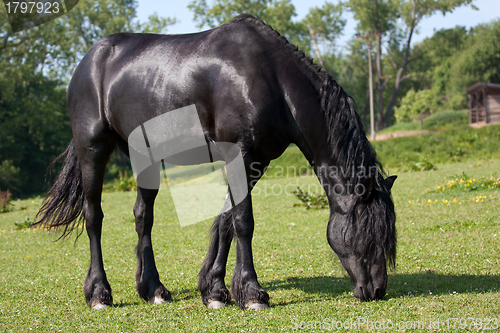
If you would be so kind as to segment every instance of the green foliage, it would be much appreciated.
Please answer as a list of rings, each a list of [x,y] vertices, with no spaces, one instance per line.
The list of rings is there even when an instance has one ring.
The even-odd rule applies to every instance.
[[[0,190],[3,188],[17,190],[19,187],[19,174],[20,168],[14,166],[12,160],[3,160],[0,166]]]
[[[317,194],[308,192],[303,190],[299,187],[293,192],[296,197],[307,210],[312,208],[319,209],[323,209],[328,208],[328,200],[325,193]],[[298,206],[300,204],[296,204],[293,206]]]
[[[452,110],[445,111],[441,111],[433,114],[423,120],[423,125],[424,129],[428,130],[432,130],[449,129],[459,126],[467,125],[469,121],[469,111],[465,109],[456,111]],[[405,131],[415,131],[420,130],[420,126],[419,122],[402,122],[388,127],[381,131],[376,133],[379,134],[390,133],[394,132]]]
[[[383,141],[371,142],[379,158],[385,167],[399,168],[402,161],[421,161],[425,158],[429,158],[434,163],[448,163],[464,161],[488,160],[494,158],[500,158],[500,126],[496,125],[489,126],[478,129],[469,128],[467,125],[463,125],[448,129],[438,133],[425,134],[409,137],[404,137]]]
[[[437,188],[432,192],[437,193],[466,192],[485,190],[500,189],[500,179],[497,173],[489,177],[481,177],[477,179],[473,177],[468,176],[464,171],[462,174],[453,176],[446,184],[437,185]]]
[[[45,175],[45,171],[50,161],[62,152],[71,139],[71,131],[65,104],[65,90],[59,86],[59,81],[46,78],[40,72],[34,75],[21,72],[12,76],[7,80],[0,79],[1,102],[0,107],[0,130],[2,134],[2,140],[0,140],[0,158],[3,162],[0,167],[0,188],[10,188],[14,195],[37,192],[42,191]]]
[[[85,52],[99,39],[111,33],[124,32],[163,32],[169,24],[173,24],[175,20],[152,15],[147,23],[141,23],[136,20],[137,1],[133,0],[80,0],[77,6],[62,17],[42,25],[16,33],[12,33],[5,10],[0,10],[0,93],[0,162],[0,189],[9,188],[15,196],[26,195],[39,192],[43,189],[45,171],[49,163],[66,148],[72,136],[65,101],[66,87],[72,72]]]
[[[410,161],[406,163],[402,163],[402,166],[397,170],[400,171],[406,172],[417,171],[423,171],[436,170],[437,168],[430,160],[428,156],[427,157],[420,161],[416,162]]]
[[[330,43],[340,34],[345,25],[345,20],[342,19],[342,4],[335,5],[331,3],[327,2],[321,7],[317,8],[312,8],[304,20],[296,22],[292,20],[296,15],[295,8],[291,0],[214,0],[210,6],[206,0],[192,0],[187,7],[194,13],[194,20],[198,22],[198,28],[209,27],[215,27],[227,22],[236,16],[244,13],[251,14],[261,19],[267,24],[271,26],[306,53],[309,53],[311,49],[311,37],[309,33],[309,24],[313,28],[319,38]]]
[[[12,210],[11,194],[8,188],[6,191],[1,191],[0,189],[0,213],[4,213],[8,212]]]
[[[128,172],[126,171],[122,172],[120,169],[118,179],[115,179],[113,188],[114,187],[115,191],[120,191],[124,192],[131,191],[135,191],[137,190],[137,186],[136,184],[133,176],[128,176]]]
[[[392,0],[349,0],[345,3],[353,13],[357,23],[357,31],[363,34],[375,32],[385,32],[394,29],[395,24],[398,17],[398,10],[396,1]]]
[[[306,33],[305,27],[301,24],[292,22],[292,18],[296,16],[295,7],[290,0],[279,0],[275,1],[271,0],[215,0],[210,7],[205,0],[194,0],[189,3],[188,8],[194,12],[194,20],[198,22],[198,27],[202,28],[206,26],[213,28],[229,21],[236,16],[245,13],[251,14],[261,19],[290,40],[303,48],[308,46],[301,42],[305,37]]]
[[[347,5],[353,13],[355,18],[358,22],[357,29],[359,35],[363,35],[373,44],[376,99],[377,111],[377,122],[380,130],[391,122],[394,115],[394,109],[401,97],[413,86],[421,86],[421,72],[406,73],[410,64],[421,57],[414,56],[411,47],[411,41],[423,18],[428,17],[438,12],[445,14],[463,5],[470,4],[473,0],[446,0],[442,1],[428,0],[415,1],[411,0],[398,1],[392,0],[378,0],[374,1],[362,0],[349,0]],[[382,36],[374,37],[374,33],[382,34]],[[363,97],[365,105],[369,102]],[[415,92],[423,87],[416,87]],[[414,80],[413,84],[409,79]],[[424,66],[422,71],[426,71]]]
[[[472,29],[468,40],[466,46],[462,52],[454,57],[450,70],[450,84],[448,89],[453,92],[461,95],[464,101],[466,101],[465,88],[477,82],[500,83],[500,46],[498,42],[500,39],[500,19],[487,24],[480,24]]]
[[[27,215],[24,220],[19,222],[15,222],[14,224],[15,226],[15,230],[20,230],[29,229],[32,225],[35,222],[30,221],[30,219]]]
[[[411,88],[406,94],[403,98],[400,107],[395,108],[395,115],[397,123],[407,122],[410,121],[414,121],[418,119],[426,114],[430,114],[436,112],[439,107],[439,98],[434,91],[429,89],[421,90],[417,92]]]
[[[326,1],[322,7],[312,7],[303,21],[304,24],[310,25],[319,39],[331,43],[341,34],[347,21],[342,18],[343,11],[342,8],[342,3],[334,4]]]

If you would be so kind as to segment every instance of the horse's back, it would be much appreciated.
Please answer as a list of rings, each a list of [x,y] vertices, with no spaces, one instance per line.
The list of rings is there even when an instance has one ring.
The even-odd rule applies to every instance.
[[[204,127],[216,126],[217,121],[216,116],[217,110],[231,108],[232,121],[240,121],[245,118],[241,115],[252,108],[269,108],[276,107],[279,89],[273,67],[273,59],[272,52],[275,48],[255,24],[254,20],[248,20],[243,17],[217,28],[198,33],[182,35],[134,34],[125,33],[110,35],[97,42],[88,52],[76,70],[68,90],[68,105],[72,118],[79,119],[85,117],[107,122],[124,140],[131,131],[142,123],[166,112],[195,103]],[[83,103],[93,105],[93,111],[88,106],[84,116],[75,114],[82,112],[76,106]],[[246,124],[233,124],[238,128]],[[82,98],[93,100],[82,102]],[[216,127],[208,131],[217,132]]]

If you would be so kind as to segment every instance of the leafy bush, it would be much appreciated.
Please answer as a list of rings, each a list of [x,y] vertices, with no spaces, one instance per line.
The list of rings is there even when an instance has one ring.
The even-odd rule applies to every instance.
[[[401,102],[401,106],[395,109],[395,116],[398,123],[418,120],[422,115],[435,113],[439,108],[440,105],[439,102],[440,97],[432,90],[428,89],[422,90],[415,92],[412,87],[403,98]]]
[[[3,160],[0,166],[0,187],[7,188],[11,190],[16,193],[19,187],[20,182],[19,179],[20,168],[14,166],[13,161],[9,160]]]
[[[422,161],[414,162],[411,161],[403,165],[402,166],[399,170],[400,171],[406,172],[415,171],[424,171],[435,170],[437,169],[435,165],[426,157]]]
[[[32,226],[33,222],[31,221],[30,220],[28,216],[26,216],[24,221],[20,222],[15,222],[16,230],[19,230],[28,229]]]
[[[5,191],[0,191],[0,213],[4,213],[8,212],[12,210],[11,195],[10,191],[8,189]]]
[[[119,178],[114,181],[114,186],[115,191],[123,191],[125,192],[129,191],[133,191],[137,189],[137,187],[133,176],[129,177],[127,171],[123,172],[119,170]]]
[[[316,194],[303,191],[300,187],[296,187],[298,188],[292,193],[303,203],[299,204],[295,204],[294,206],[302,205],[306,207],[306,209],[316,208],[317,209],[323,209],[328,207],[328,201],[325,193],[320,194]]]

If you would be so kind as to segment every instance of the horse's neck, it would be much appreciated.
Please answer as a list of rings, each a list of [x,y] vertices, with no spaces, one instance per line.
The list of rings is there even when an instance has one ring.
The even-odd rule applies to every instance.
[[[321,109],[319,88],[321,87],[320,77],[314,73],[307,73],[296,64],[292,70],[289,69],[282,74],[281,82],[287,104],[293,116],[296,126],[296,130],[293,134],[293,141],[301,150],[309,162],[314,166],[322,162],[328,154],[325,150],[327,146],[328,130],[326,124],[325,117]]]

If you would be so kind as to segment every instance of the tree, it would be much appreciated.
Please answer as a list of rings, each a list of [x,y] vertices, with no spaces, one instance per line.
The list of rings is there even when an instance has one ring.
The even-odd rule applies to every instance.
[[[500,83],[500,47],[499,43],[500,37],[500,19],[487,24],[482,24],[475,27],[471,30],[470,35],[462,51],[453,57],[450,66],[450,82],[448,85],[448,92],[462,97],[462,103],[465,104],[465,88],[477,82]]]
[[[369,103],[368,72],[367,46],[361,39],[353,39],[348,42],[347,46],[343,51],[348,53],[341,53],[335,54],[331,52],[324,57],[325,67],[328,72],[337,80],[342,87],[353,99],[357,105],[357,111],[366,127],[369,123],[369,112],[368,107]]]
[[[376,0],[372,1],[364,0],[349,0],[348,5],[358,23],[358,30],[360,34],[371,33],[386,34],[390,36],[385,54],[382,50],[383,37],[377,37],[376,59],[377,99],[378,126],[380,130],[389,123],[393,115],[397,99],[404,80],[411,78],[411,74],[406,73],[408,66],[412,59],[410,56],[412,52],[411,44],[414,33],[423,18],[428,17],[439,11],[444,15],[463,5],[471,4],[473,0]],[[383,57],[387,58],[389,63],[394,67],[394,75],[382,76],[384,61]],[[384,96],[384,91],[390,80],[395,80],[391,83],[393,87],[385,108],[383,112]]]
[[[307,25],[317,58],[321,65],[325,68],[319,49],[318,45],[321,40],[333,47],[335,39],[341,34],[347,21],[342,18],[342,10],[343,6],[340,2],[337,5],[327,2],[321,7],[312,8],[302,22]]]
[[[295,8],[290,0],[215,0],[210,7],[205,0],[194,0],[189,3],[188,8],[194,12],[194,20],[198,22],[197,26],[200,28],[207,27],[213,28],[229,21],[236,16],[244,13],[251,14],[261,19],[292,41],[296,43],[299,47],[307,46],[303,42],[305,35],[303,25],[292,22],[292,18],[296,16]]]
[[[372,43],[370,39],[375,39],[375,52],[376,56],[375,65],[377,93],[377,126],[379,130],[383,128],[383,93],[389,81],[392,77],[391,75],[384,77],[382,63],[382,38],[387,32],[394,29],[396,20],[398,16],[394,0],[349,0],[348,5],[358,23],[357,30],[359,35],[368,36],[373,36],[368,39],[368,43]]]
[[[35,193],[41,191],[46,167],[53,158],[63,151],[71,138],[71,132],[65,100],[65,87],[72,71],[86,51],[99,39],[110,33],[126,31],[162,31],[175,20],[153,15],[147,23],[141,23],[135,20],[137,2],[133,0],[80,0],[79,4],[65,15],[45,24],[15,33],[10,28],[5,10],[0,11],[0,189],[10,188],[16,195]]]
[[[341,17],[342,9],[342,5],[334,5],[327,2],[321,8],[312,8],[304,20],[297,22],[292,21],[292,18],[296,16],[295,8],[290,0],[214,0],[212,6],[209,6],[205,0],[192,0],[188,6],[189,9],[194,12],[194,18],[198,23],[198,27],[202,28],[206,26],[212,28],[227,22],[236,16],[245,13],[251,14],[261,19],[267,24],[271,26],[306,53],[310,53],[312,41],[316,38],[316,48],[318,51],[317,44],[319,39],[329,43],[333,43],[335,37],[339,35],[343,29],[345,22]],[[317,50],[318,61],[322,57]]]
[[[398,97],[402,81],[409,76],[403,75],[410,61],[411,45],[412,38],[415,31],[422,19],[430,16],[437,12],[441,12],[443,16],[457,8],[463,5],[471,4],[473,0],[443,0],[439,1],[431,0],[399,0],[398,11],[406,29],[404,35],[406,40],[402,51],[403,57],[399,64],[396,65],[397,71],[395,77],[394,87],[384,115],[384,124],[388,123],[393,115],[397,97]],[[471,8],[477,8],[473,6]]]

